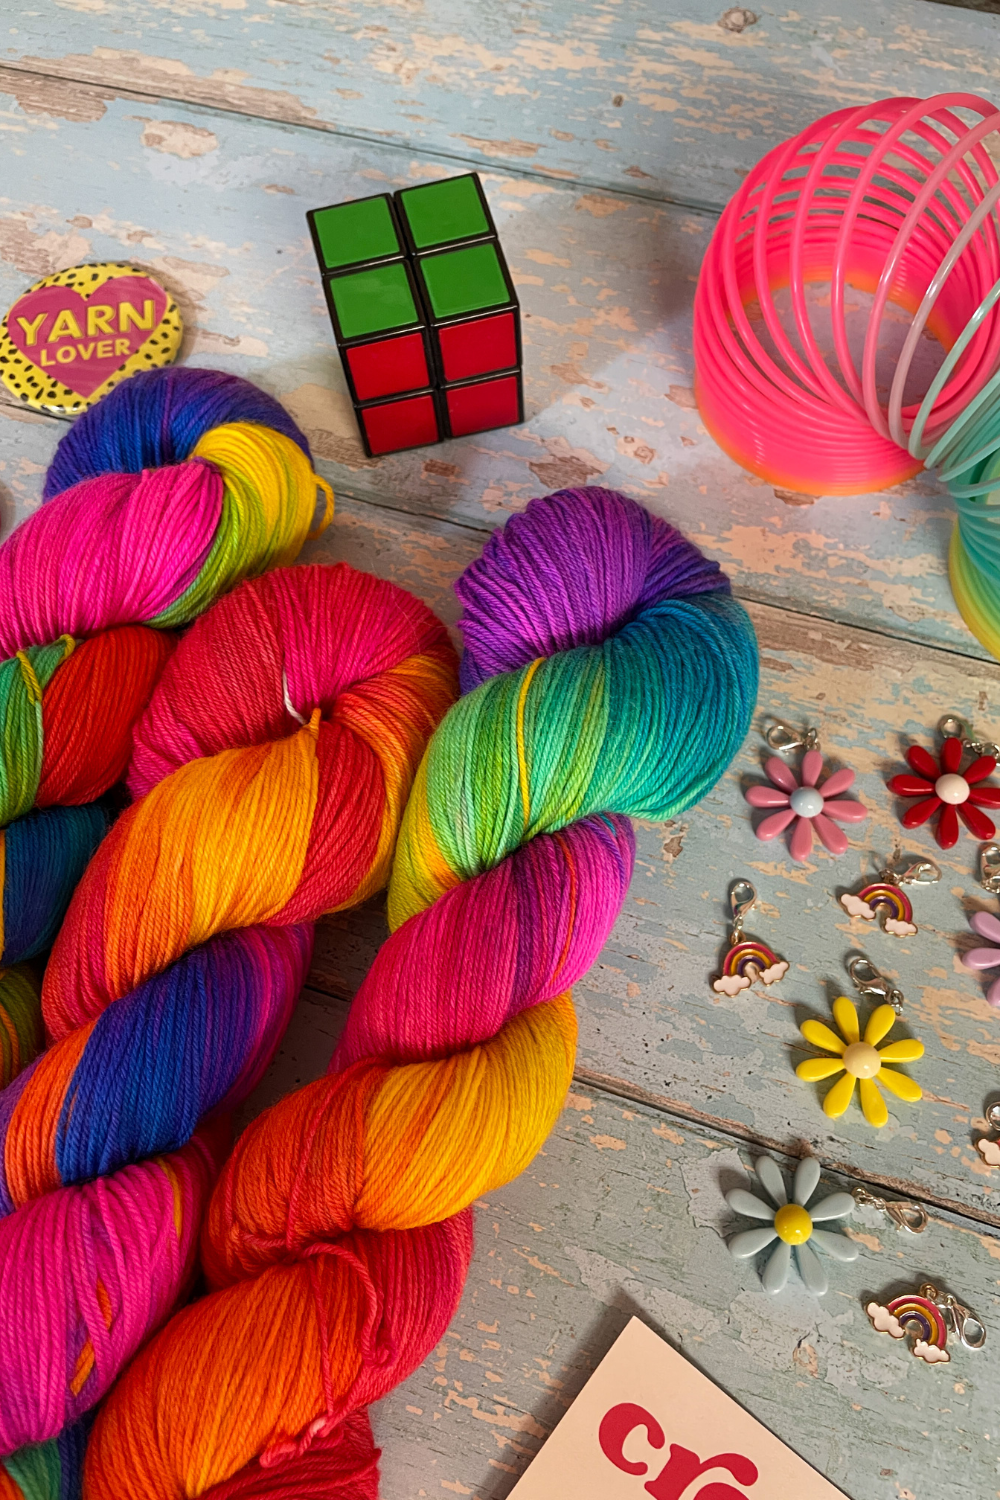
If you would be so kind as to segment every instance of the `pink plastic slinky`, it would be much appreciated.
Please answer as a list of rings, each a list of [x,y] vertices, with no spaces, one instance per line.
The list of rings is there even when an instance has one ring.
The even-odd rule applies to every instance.
[[[994,208],[1000,197],[1000,177],[983,141],[1000,126],[997,106],[975,95],[951,92],[925,100],[897,98],[832,113],[765,155],[727,206],[706,254],[695,299],[694,338],[697,401],[713,438],[738,462],[771,483],[816,495],[848,495],[886,488],[918,472],[924,456],[992,377],[1000,358],[1000,303],[981,308],[1000,278],[1000,228]],[[903,403],[903,392],[920,335],[926,326],[947,351],[978,312],[978,325],[950,376],[928,406]],[[876,354],[889,303],[913,315],[887,397],[876,388]],[[859,370],[848,341],[846,308],[848,287],[874,294]],[[807,302],[806,287],[829,282],[833,351],[829,364],[819,349]],[[794,329],[785,326],[773,299],[776,291],[788,287]],[[975,116],[971,124],[955,111]]]

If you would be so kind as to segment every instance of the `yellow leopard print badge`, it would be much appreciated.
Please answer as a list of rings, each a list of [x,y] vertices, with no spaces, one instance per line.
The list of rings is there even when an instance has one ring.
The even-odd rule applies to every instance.
[[[105,263],[72,267],[36,282],[11,308],[0,326],[0,379],[14,396],[31,408],[62,414],[76,414],[105,396],[111,388],[137,371],[170,364],[177,356],[184,328],[179,310],[169,293],[140,268],[128,264]]]

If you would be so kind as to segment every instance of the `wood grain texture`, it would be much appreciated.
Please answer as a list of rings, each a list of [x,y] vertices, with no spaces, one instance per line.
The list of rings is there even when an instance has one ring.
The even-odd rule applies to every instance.
[[[527,418],[523,426],[376,461],[363,458],[303,221],[306,208],[437,175],[446,169],[398,150],[176,105],[155,113],[120,99],[108,102],[98,120],[60,119],[28,112],[7,93],[8,154],[0,216],[0,301],[8,306],[32,279],[75,261],[130,257],[160,276],[179,300],[188,326],[184,358],[246,374],[277,394],[300,420],[337,490],[380,505],[487,529],[545,490],[589,482],[621,487],[686,530],[726,567],[743,596],[983,656],[956,613],[945,572],[952,504],[927,475],[880,496],[813,502],[764,484],[725,458],[705,432],[693,403],[690,325],[695,276],[714,220],[682,209],[489,171],[484,180],[523,303]],[[34,487],[11,485],[30,505]],[[53,442],[38,433],[40,456]]]
[[[609,945],[576,992],[582,1043],[571,1105],[530,1172],[477,1207],[478,1247],[464,1302],[437,1354],[374,1413],[389,1500],[455,1495],[501,1500],[633,1310],[640,1313],[855,1500],[953,1500],[1000,1495],[995,1408],[1000,1340],[1000,1173],[986,1173],[973,1148],[1000,1061],[1000,1020],[961,961],[968,909],[995,904],[976,888],[971,839],[941,860],[945,880],[914,895],[919,937],[902,943],[847,919],[835,897],[889,852],[897,827],[884,781],[946,709],[967,713],[985,735],[1000,732],[1000,676],[957,620],[944,572],[951,504],[927,477],[880,496],[811,503],[748,478],[707,439],[691,400],[690,311],[696,274],[717,211],[761,152],[823,111],[890,92],[999,91],[998,18],[907,0],[766,11],[742,36],[722,32],[706,5],[522,0],[454,5],[428,0],[37,0],[11,14],[0,59],[0,298],[6,306],[32,279],[80,260],[133,258],[159,275],[180,299],[188,325],[184,359],[246,374],[289,404],[338,490],[337,520],[305,560],[346,560],[408,586],[455,626],[454,579],[479,551],[486,531],[547,489],[590,482],[620,486],[683,528],[725,565],[751,609],[762,647],[761,709],[820,724],[830,759],[854,766],[871,816],[844,859],[794,866],[782,847],[757,843],[741,792],[762,775],[757,728],[719,788],[673,825],[639,827],[637,876]],[[480,167],[523,302],[528,408],[525,426],[379,462],[361,455],[303,224],[306,208],[460,170]],[[920,1197],[935,1213],[922,1240],[904,1238],[869,1208],[853,1224],[863,1253],[818,1304],[796,1287],[772,1301],[723,1246],[732,1219],[720,1198],[760,1142],[793,1154],[813,1149],[838,1183],[860,1180]],[[928,1094],[919,1106],[893,1105],[887,1130],[873,1133],[856,1110],[833,1123],[794,1073],[804,1015],[828,1016],[830,998],[846,986],[845,956],[863,949],[907,994],[904,1023],[928,1048],[911,1070]],[[383,910],[378,903],[321,923],[310,980],[280,1051],[243,1117],[324,1070],[351,998],[386,933]],[[991,1324],[987,1352],[929,1370],[868,1328],[860,1297],[896,1293],[930,1275],[950,1287]],[[708,987],[725,945],[727,884],[749,872],[762,899],[748,926],[792,963],[781,986],[727,1000]],[[0,403],[0,521],[4,533],[34,507],[62,423]],[[906,848],[935,855],[929,835],[914,835]]]
[[[721,1194],[731,1186],[756,1186],[744,1172],[754,1158],[730,1136],[578,1083],[545,1149],[521,1178],[476,1205],[476,1251],[463,1301],[445,1338],[420,1370],[372,1411],[376,1439],[383,1447],[384,1500],[453,1495],[502,1500],[632,1314],[642,1317],[854,1500],[965,1500],[999,1494],[995,1390],[1000,1373],[1000,1342],[993,1337],[1000,1309],[1000,1238],[947,1213],[936,1213],[922,1236],[900,1233],[877,1209],[857,1208],[847,1227],[861,1254],[851,1267],[827,1262],[831,1290],[823,1300],[810,1297],[794,1276],[785,1292],[772,1299],[759,1286],[756,1263],[735,1263],[724,1246],[727,1235],[749,1224],[731,1213]],[[899,1295],[933,1274],[991,1326],[987,1347],[977,1355],[957,1347],[950,1365],[929,1369],[869,1325],[862,1302]],[[269,1076],[258,1090],[253,1109],[322,1071],[315,1039],[334,1041],[344,1010],[306,992]],[[853,1185],[834,1173],[823,1180],[830,1191]]]
[[[742,790],[762,776],[763,742],[756,726],[719,787],[673,825],[639,827],[637,876],[608,948],[575,993],[581,1020],[579,1065],[599,1079],[743,1136],[787,1147],[804,1138],[824,1161],[1000,1224],[1000,1172],[987,1172],[971,1145],[1000,1061],[1000,1018],[985,1002],[981,980],[960,965],[960,953],[973,945],[965,913],[995,904],[975,884],[976,843],[966,834],[951,855],[941,856],[927,830],[904,837],[904,847],[939,859],[945,878],[913,896],[919,935],[910,941],[891,938],[843,912],[836,897],[871,876],[902,833],[885,782],[903,763],[903,749],[913,739],[933,743],[927,727],[950,708],[972,718],[982,733],[994,733],[1000,714],[1000,666],[751,603],[761,649],[760,711],[820,724],[826,754],[858,772],[857,792],[872,812],[867,823],[850,828],[851,850],[839,861],[820,853],[804,867],[792,863],[783,845],[757,842]],[[889,1127],[875,1133],[854,1108],[841,1122],[828,1121],[819,1106],[819,1089],[799,1083],[793,1068],[803,1055],[797,1026],[808,1014],[828,1017],[830,998],[850,987],[844,964],[853,951],[863,951],[898,981],[907,997],[905,1024],[926,1043],[928,1055],[912,1070],[929,1096],[917,1107],[893,1103]],[[305,561],[348,561],[413,590],[453,625],[458,613],[450,584],[479,551],[483,533],[433,518],[417,517],[341,497],[335,522],[303,555]],[[747,928],[790,961],[792,970],[781,985],[728,999],[710,991],[727,936],[729,883],[748,874],[762,902]],[[380,914],[340,917],[320,937],[311,983],[336,997],[352,996],[385,933]],[[37,492],[41,468],[21,457],[7,486]],[[50,438],[53,424],[11,423],[21,440]]]
[[[757,6],[759,21],[738,35],[717,24],[728,4],[694,0],[504,0],[473,0],[458,7],[449,0],[163,0],[153,8],[136,0],[39,0],[20,11],[0,62],[45,76],[94,82],[102,92],[90,105],[73,89],[62,103],[64,118],[96,118],[107,99],[124,93],[205,105],[375,141],[393,140],[434,155],[720,209],[756,158],[824,112],[893,94],[927,95],[952,88],[1000,96],[1000,19],[907,0],[843,0],[837,5]],[[29,108],[39,107],[29,79],[22,85]]]
[[[760,644],[762,672],[758,722],[726,776],[701,804],[670,825],[639,825],[636,875],[622,915],[599,962],[574,992],[581,1022],[579,1067],[596,1079],[745,1137],[793,1149],[801,1139],[825,1162],[1000,1225],[1000,1173],[985,1169],[972,1145],[1000,1062],[1000,1016],[986,1004],[981,981],[959,961],[973,943],[966,914],[996,905],[976,884],[977,843],[967,835],[945,856],[925,829],[904,835],[885,781],[904,766],[903,751],[912,740],[933,744],[927,722],[954,707],[986,730],[1000,719],[1000,667],[763,606],[750,605]],[[809,1014],[828,1019],[831,998],[852,990],[844,961],[859,950],[899,983],[907,998],[903,1028],[924,1040],[928,1055],[911,1069],[928,1096],[916,1107],[893,1102],[887,1128],[872,1131],[856,1106],[838,1123],[820,1110],[821,1089],[800,1083],[793,1068],[807,1053],[797,1027]],[[758,726],[765,713],[819,724],[830,765],[850,765],[858,774],[855,792],[871,811],[867,823],[851,826],[849,853],[837,861],[820,851],[804,866],[792,862],[783,844],[756,841],[743,791],[763,776],[764,743]],[[478,551],[478,538],[466,531],[352,504],[307,554],[314,559],[345,559],[411,587],[449,621],[457,617],[449,583]],[[843,912],[837,897],[874,876],[898,838],[904,849],[939,861],[942,881],[912,892],[918,937],[898,940]],[[761,905],[746,925],[793,966],[781,984],[726,999],[709,988],[728,939],[728,884],[742,875],[756,883]],[[320,934],[311,983],[339,998],[350,998],[386,932],[379,911],[337,917]]]

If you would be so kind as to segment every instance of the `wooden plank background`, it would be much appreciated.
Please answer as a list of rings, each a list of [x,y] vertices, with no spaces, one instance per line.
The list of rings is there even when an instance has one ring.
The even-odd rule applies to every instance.
[[[914,894],[919,937],[902,943],[848,921],[835,898],[888,854],[898,829],[885,785],[911,736],[926,742],[940,713],[956,708],[988,735],[1000,735],[1000,670],[963,629],[944,569],[951,504],[928,476],[879,496],[811,502],[752,480],[714,448],[693,408],[689,318],[696,275],[717,212],[759,154],[821,112],[887,94],[956,89],[999,95],[998,18],[911,0],[767,10],[740,36],[721,30],[708,6],[664,0],[444,4],[443,0],[36,0],[7,6],[0,58],[0,298],[6,307],[35,277],[85,259],[130,258],[154,270],[180,299],[188,325],[184,359],[243,373],[282,398],[304,426],[339,497],[336,521],[307,557],[348,560],[412,588],[454,625],[452,582],[496,524],[547,488],[594,482],[621,487],[684,529],[728,568],[756,623],[762,650],[761,709],[820,724],[829,757],[854,767],[870,814],[844,859],[799,866],[754,839],[741,793],[761,772],[759,725],[718,789],[671,826],[640,826],[636,881],[607,949],[576,992],[582,1038],[575,1091],[560,1125],[530,1172],[478,1207],[478,1251],[460,1314],[437,1354],[375,1413],[388,1500],[455,1494],[500,1500],[634,1309],[856,1500],[945,1500],[996,1494],[1000,1173],[987,1173],[973,1148],[1000,1061],[1000,1023],[961,959],[970,909],[994,905],[975,884],[972,840],[942,858],[942,884]],[[358,445],[305,230],[306,208],[472,167],[481,171],[524,305],[527,413],[524,426],[375,462]],[[818,1303],[795,1287],[771,1300],[723,1248],[732,1220],[720,1197],[760,1146],[793,1156],[812,1149],[836,1182],[862,1182],[928,1203],[933,1225],[916,1241],[865,1209],[852,1226],[863,1253]],[[827,1014],[850,952],[867,951],[905,990],[904,1027],[928,1046],[913,1072],[928,1096],[873,1133],[855,1110],[833,1123],[794,1073],[802,1018]],[[252,1111],[323,1069],[348,1003],[386,930],[379,904],[323,924],[309,988]],[[991,1325],[988,1351],[928,1370],[867,1327],[861,1293],[889,1294],[930,1275],[949,1285]],[[729,1001],[708,986],[726,939],[726,887],[741,873],[756,881],[762,905],[748,925],[792,964],[780,987]],[[34,506],[61,424],[0,401],[0,511],[4,533]],[[916,834],[906,848],[935,854],[929,835]]]

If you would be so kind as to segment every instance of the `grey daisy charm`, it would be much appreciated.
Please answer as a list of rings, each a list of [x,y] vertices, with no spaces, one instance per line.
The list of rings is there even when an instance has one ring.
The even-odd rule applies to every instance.
[[[828,1291],[828,1276],[815,1250],[820,1249],[840,1262],[849,1263],[858,1259],[859,1247],[840,1232],[818,1229],[814,1225],[850,1217],[854,1205],[850,1193],[837,1192],[806,1208],[819,1183],[820,1165],[813,1156],[802,1159],[796,1169],[791,1203],[788,1198],[783,1174],[774,1159],[764,1156],[754,1163],[755,1172],[771,1203],[739,1187],[726,1192],[726,1202],[736,1213],[767,1222],[759,1227],[742,1231],[729,1241],[729,1249],[736,1260],[748,1259],[778,1241],[768,1258],[760,1278],[765,1291],[774,1294],[782,1291],[788,1278],[793,1246],[800,1278],[811,1295],[822,1296]]]

